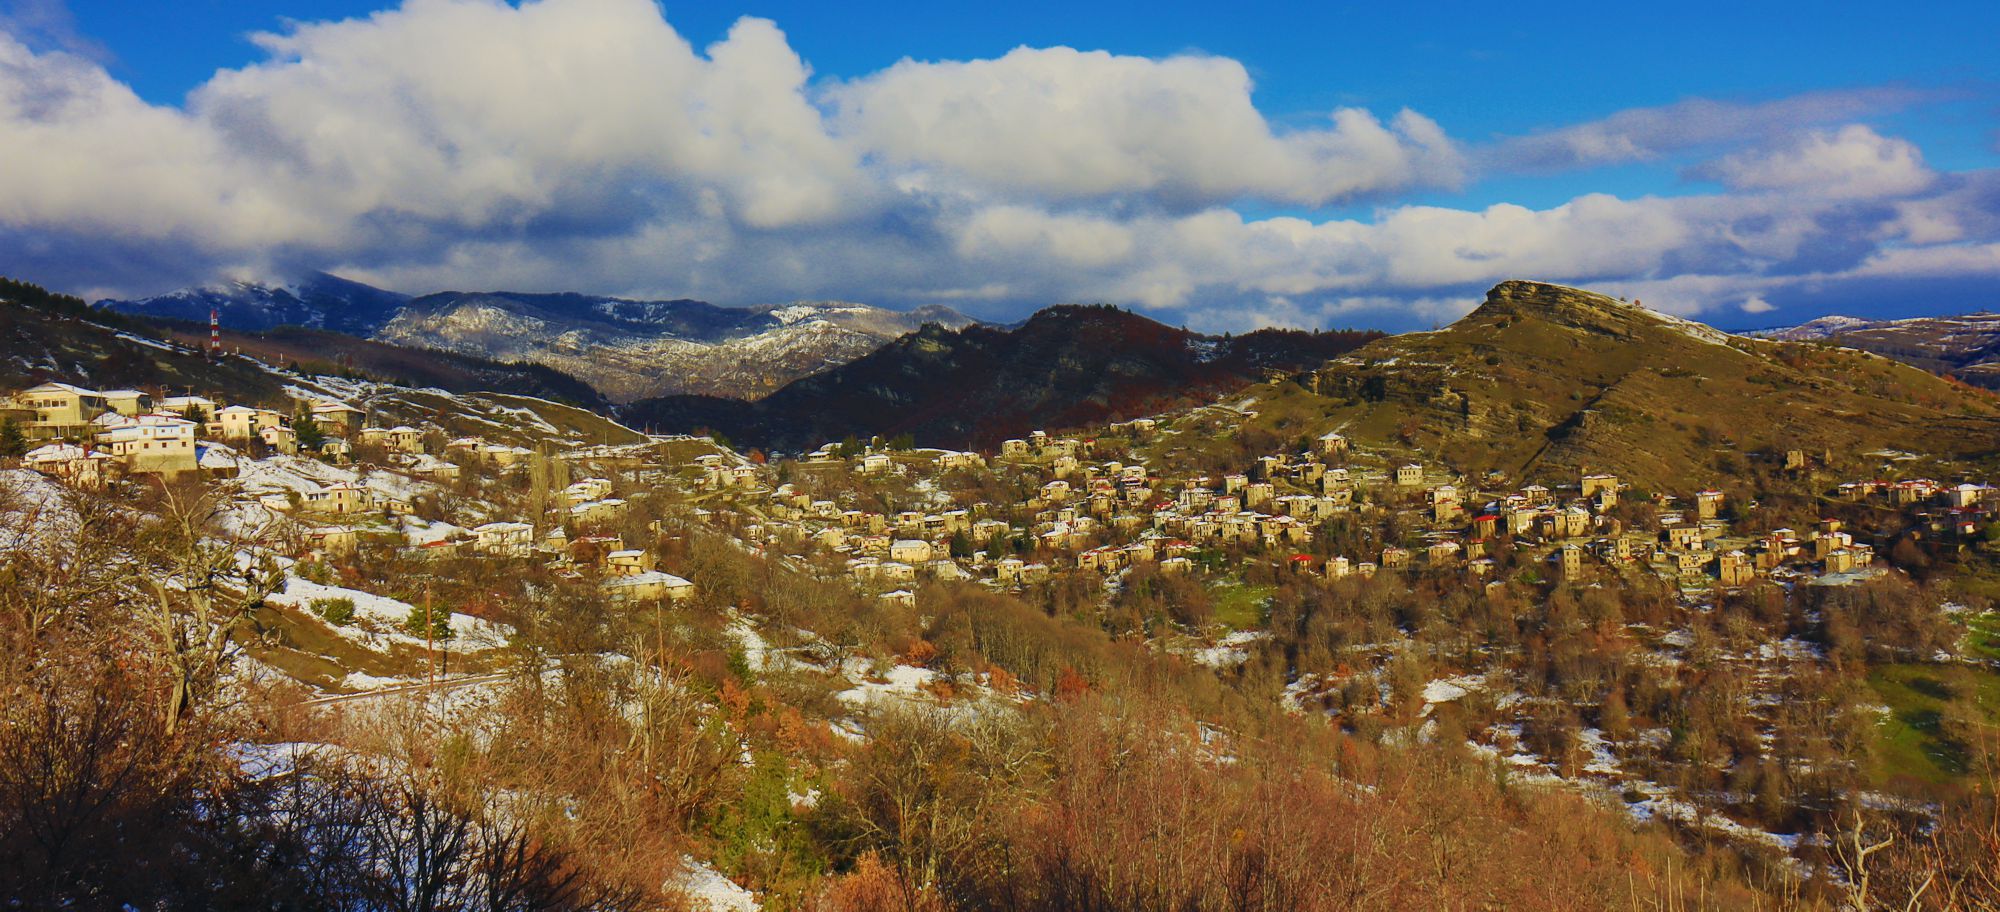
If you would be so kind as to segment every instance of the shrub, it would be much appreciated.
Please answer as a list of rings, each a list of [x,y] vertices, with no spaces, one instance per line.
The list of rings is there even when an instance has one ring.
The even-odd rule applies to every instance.
[[[314,599],[309,604],[310,610],[325,621],[336,626],[346,626],[353,622],[355,614],[355,606],[352,599],[343,597]]]
[[[433,609],[430,613],[429,638],[441,640],[450,638],[454,635],[449,622],[451,614],[448,610]],[[405,630],[413,636],[422,637],[426,635],[426,610],[421,606],[413,606],[404,623]]]

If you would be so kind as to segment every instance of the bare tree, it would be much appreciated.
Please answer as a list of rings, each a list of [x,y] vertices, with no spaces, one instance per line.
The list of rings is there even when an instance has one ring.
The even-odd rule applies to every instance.
[[[29,651],[67,619],[83,621],[134,594],[131,569],[132,515],[104,500],[64,488],[55,499],[31,503],[10,490],[0,489],[0,513],[8,517],[0,536],[8,544],[0,553],[0,624],[17,650]]]
[[[152,636],[155,658],[169,669],[173,683],[164,709],[168,734],[179,729],[185,714],[213,696],[215,687],[234,649],[234,638],[266,597],[283,585],[284,575],[270,555],[243,548],[217,535],[217,522],[227,503],[216,494],[200,487],[161,486],[157,520],[142,537],[142,555],[154,570],[145,580],[152,597],[137,614]]]

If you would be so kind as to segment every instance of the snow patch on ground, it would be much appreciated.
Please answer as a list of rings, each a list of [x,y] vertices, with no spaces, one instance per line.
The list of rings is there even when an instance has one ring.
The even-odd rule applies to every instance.
[[[414,609],[409,603],[359,590],[319,584],[292,575],[283,592],[268,597],[267,601],[296,608],[310,614],[310,603],[317,599],[348,599],[354,603],[356,624],[329,627],[339,636],[372,648],[380,648],[392,643],[423,648],[425,639],[405,632],[404,626]],[[450,652],[469,653],[504,646],[513,633],[511,627],[452,612],[448,622],[454,636],[434,643],[437,648]]]
[[[865,662],[859,659],[849,659],[847,670],[851,677],[861,682],[855,687],[838,693],[835,697],[851,707],[863,708],[891,700],[918,700],[925,698],[925,688],[937,680],[938,673],[930,669],[900,664],[893,667],[879,680],[871,680]]]
[[[70,504],[66,489],[35,471],[22,469],[0,471],[0,553],[61,544],[75,539],[81,524],[81,519]]]
[[[1427,683],[1422,694],[1423,701],[1427,704],[1445,703],[1458,700],[1475,691],[1484,690],[1486,686],[1484,676],[1470,675],[1463,675],[1458,677],[1434,680]]]
[[[1238,631],[1225,636],[1213,646],[1195,650],[1189,654],[1192,661],[1205,666],[1215,668],[1232,667],[1246,662],[1250,655],[1248,647],[1270,634],[1263,631]]]
[[[687,856],[682,859],[685,867],[675,884],[688,899],[692,909],[708,912],[759,912],[761,906],[752,892],[738,885],[704,862]]]

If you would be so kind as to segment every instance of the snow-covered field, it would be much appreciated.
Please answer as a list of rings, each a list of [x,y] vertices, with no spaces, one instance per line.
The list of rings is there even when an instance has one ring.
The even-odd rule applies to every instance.
[[[269,596],[268,601],[297,608],[310,614],[310,603],[318,599],[348,599],[354,603],[354,624],[328,627],[341,637],[365,646],[378,649],[393,644],[423,648],[423,637],[410,635],[404,626],[413,613],[421,611],[405,602],[354,589],[319,584],[291,575],[283,592]],[[462,614],[451,613],[448,622],[453,635],[435,643],[436,648],[458,653],[469,653],[502,647],[514,633],[510,627]],[[443,614],[445,606],[434,606],[433,610]]]

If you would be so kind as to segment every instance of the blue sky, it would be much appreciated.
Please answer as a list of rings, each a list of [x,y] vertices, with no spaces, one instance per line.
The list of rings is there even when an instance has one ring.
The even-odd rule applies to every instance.
[[[898,306],[941,303],[1000,318],[1060,300],[1109,300],[1209,329],[1276,323],[1411,328],[1462,313],[1494,279],[1518,276],[1601,286],[1730,327],[1766,325],[1837,310],[1885,316],[2000,305],[2000,63],[2000,4],[1437,5],[1417,15],[1385,4],[1281,4],[1220,11],[1215,4],[654,4],[638,0],[119,3],[107,0],[0,0],[0,102],[38,149],[152,148],[144,161],[84,151],[0,177],[0,269],[95,293],[148,293],[189,282],[325,267],[415,292],[493,283],[622,294],[694,295],[731,303],[841,296]],[[493,99],[458,81],[467,67],[513,58],[547,66],[547,80],[492,78]],[[125,210],[80,186],[114,170],[180,186],[127,192]],[[737,152],[702,147],[687,134],[721,138]]]

